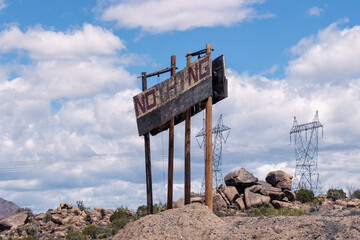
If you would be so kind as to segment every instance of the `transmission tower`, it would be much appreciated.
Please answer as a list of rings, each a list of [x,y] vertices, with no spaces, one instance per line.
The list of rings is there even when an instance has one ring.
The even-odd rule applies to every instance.
[[[213,147],[213,188],[216,188],[219,184],[223,183],[222,170],[222,147],[223,141],[225,144],[230,133],[230,128],[224,125],[223,124],[223,119],[222,114],[221,114],[217,122],[217,124],[212,130],[213,135],[215,136],[214,139],[212,147]],[[203,147],[205,140],[206,133],[205,130],[205,120],[203,120],[203,127],[195,137],[201,149]],[[203,177],[202,188],[201,186],[201,191],[203,191],[204,187],[204,179]],[[223,135],[223,132],[226,132],[227,130],[227,134]],[[199,142],[198,138],[201,138],[201,142]],[[205,152],[205,147],[204,150]]]
[[[313,191],[315,193],[319,193],[321,189],[319,178],[319,174],[317,169],[318,155],[318,131],[320,127],[322,130],[322,137],[323,135],[323,125],[320,123],[317,110],[313,122],[308,123],[299,125],[295,116],[293,126],[290,132],[290,143],[292,135],[294,136],[295,150],[295,156],[296,164],[295,175],[293,181],[293,189],[298,190],[302,188]]]

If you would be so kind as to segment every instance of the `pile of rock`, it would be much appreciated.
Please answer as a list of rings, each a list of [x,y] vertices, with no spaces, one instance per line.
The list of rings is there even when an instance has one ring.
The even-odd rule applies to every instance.
[[[221,185],[216,188],[213,193],[213,209],[223,211],[229,208],[234,208],[242,210],[266,203],[271,203],[276,208],[286,207],[292,209],[299,209],[299,205],[296,201],[296,196],[294,192],[291,192],[292,180],[292,176],[281,170],[269,172],[264,181],[260,180],[252,174],[243,168],[227,174],[224,179],[226,186]]]
[[[72,204],[68,204],[62,202],[59,207],[55,210],[50,209],[46,212],[32,217],[28,212],[22,212],[0,221],[0,235],[3,239],[16,238],[30,235],[34,235],[39,239],[64,239],[70,230],[82,230],[87,226],[92,224],[100,227],[104,227],[110,223],[110,217],[114,212],[113,210],[96,207],[91,212],[87,209],[80,210],[78,207],[73,207]]]

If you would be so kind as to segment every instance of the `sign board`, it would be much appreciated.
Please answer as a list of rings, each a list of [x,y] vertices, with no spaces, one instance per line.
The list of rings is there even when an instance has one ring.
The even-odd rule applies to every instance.
[[[228,85],[225,72],[225,60],[223,54],[212,61],[212,88],[213,104],[215,104],[223,99],[228,97]],[[200,112],[206,108],[206,104],[207,98],[202,101],[197,103],[190,107],[191,111],[191,116],[193,116]],[[168,129],[170,125],[168,122],[150,131],[151,135],[155,135],[159,133]],[[174,117],[176,118],[174,120],[175,125],[176,125],[186,120],[186,111]]]
[[[133,98],[138,127],[138,131],[140,136],[168,123],[169,120],[184,112],[191,107],[203,101],[212,95],[212,62],[209,55],[204,56],[183,69],[170,78],[140,93]]]

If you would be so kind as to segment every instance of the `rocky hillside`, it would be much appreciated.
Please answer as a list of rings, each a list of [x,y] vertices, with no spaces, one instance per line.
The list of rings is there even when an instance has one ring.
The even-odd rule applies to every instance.
[[[204,205],[195,203],[176,209],[168,210],[156,215],[147,216],[128,224],[116,235],[111,239],[116,240],[138,240],[142,239],[153,240],[157,240],[166,239],[170,240],[185,239],[207,240],[240,239],[261,239],[265,240],[288,239],[318,239],[322,240],[331,239],[359,239],[360,233],[360,208],[345,208],[341,210],[333,210],[319,211],[312,214],[299,216],[285,216],[255,217],[233,216],[220,218],[214,214]]]
[[[19,206],[9,201],[5,200],[1,198],[0,199],[0,219],[9,217],[10,216],[16,213],[19,208]]]
[[[77,208],[63,202],[55,210],[50,209],[45,213],[34,215],[28,212],[22,212],[0,220],[0,240],[19,239],[29,236],[33,239],[67,239],[71,240],[94,239],[147,239],[151,240],[160,239],[241,239],[360,239],[360,199],[349,199],[344,196],[339,196],[322,194],[308,201],[297,201],[304,196],[301,192],[291,192],[292,176],[281,170],[270,172],[264,182],[242,168],[226,175],[224,179],[226,186],[221,185],[213,190],[213,213],[203,203],[203,196],[196,194],[190,199],[193,204],[184,206],[183,199],[179,200],[173,209],[146,216],[146,206],[140,206],[136,214],[126,208],[120,208],[115,211],[96,207],[92,210],[87,209],[79,203]]]

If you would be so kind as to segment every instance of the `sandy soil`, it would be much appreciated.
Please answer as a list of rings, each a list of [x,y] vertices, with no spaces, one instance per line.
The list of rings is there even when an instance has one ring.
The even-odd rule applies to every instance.
[[[246,217],[236,216],[219,218],[210,211],[206,206],[199,204],[192,204],[181,208],[168,210],[159,214],[147,216],[128,224],[116,235],[112,239],[120,240],[139,239],[157,240],[158,239],[202,239],[206,240],[211,239],[275,239],[334,239],[360,239],[360,209],[354,208],[350,208],[339,210],[324,211],[298,217],[282,216],[258,217]]]

